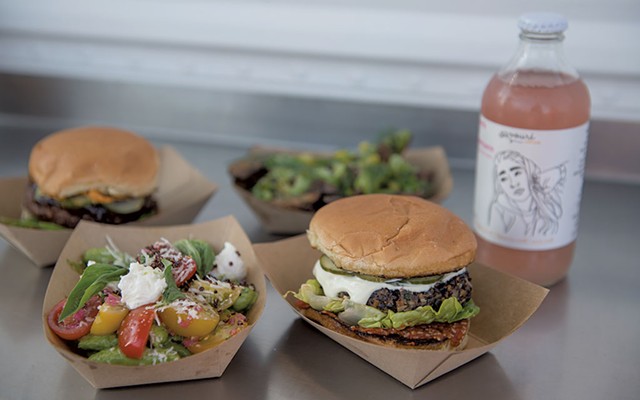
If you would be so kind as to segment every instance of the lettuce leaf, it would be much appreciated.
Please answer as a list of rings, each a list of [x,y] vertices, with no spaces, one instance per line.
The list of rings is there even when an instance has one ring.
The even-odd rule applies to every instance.
[[[320,285],[315,279],[309,279],[306,283],[302,284],[300,288],[298,293],[294,293],[294,297],[310,305],[313,309],[318,310],[323,310],[325,306],[327,306],[335,300],[340,300],[338,299],[333,299],[324,295]]]
[[[410,311],[400,312],[389,311],[385,312],[372,307],[354,302],[348,299],[333,298],[325,296],[319,283],[315,279],[311,279],[302,285],[298,293],[293,293],[294,297],[309,304],[314,309],[320,311],[324,310],[336,313],[339,319],[350,325],[357,325],[367,328],[392,328],[401,329],[407,327],[435,322],[443,322],[450,323],[473,317],[479,313],[479,308],[471,299],[463,305],[456,298],[452,297],[444,300],[438,310],[434,310],[432,306],[422,306]]]

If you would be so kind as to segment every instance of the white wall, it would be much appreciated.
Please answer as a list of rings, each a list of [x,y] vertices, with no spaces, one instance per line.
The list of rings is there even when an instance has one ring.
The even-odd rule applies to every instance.
[[[477,110],[482,89],[493,71],[510,56],[516,45],[517,37],[516,18],[523,12],[542,9],[562,12],[570,18],[570,28],[566,35],[566,56],[582,73],[592,92],[594,118],[640,122],[640,0],[546,0],[535,2],[500,0],[475,1],[379,0],[200,1],[192,0],[0,0],[0,72],[198,87],[254,93],[286,94],[298,96],[471,110]]]

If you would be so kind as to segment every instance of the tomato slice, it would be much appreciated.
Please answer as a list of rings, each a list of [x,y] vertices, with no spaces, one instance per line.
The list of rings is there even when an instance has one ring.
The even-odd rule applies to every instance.
[[[310,308],[310,305],[302,300],[296,299],[294,301],[294,306],[299,309],[306,309]]]
[[[90,298],[82,308],[62,321],[58,321],[60,315],[66,303],[66,298],[57,303],[49,313],[47,317],[48,325],[53,332],[61,338],[67,340],[77,340],[89,333],[92,324],[98,312],[98,308],[102,301],[100,297],[96,295]]]
[[[178,287],[182,285],[194,276],[197,270],[197,265],[194,259],[190,257],[183,257],[178,263],[178,265],[173,264],[172,271],[172,275]]]
[[[209,307],[205,307],[194,302],[188,302],[178,300],[157,313],[163,324],[172,332],[178,335],[186,337],[199,337],[206,336],[214,330],[220,321],[220,316],[216,311]]]
[[[138,359],[142,357],[155,316],[155,311],[152,305],[143,305],[129,312],[123,321],[118,332],[118,342],[120,350],[128,357]]]

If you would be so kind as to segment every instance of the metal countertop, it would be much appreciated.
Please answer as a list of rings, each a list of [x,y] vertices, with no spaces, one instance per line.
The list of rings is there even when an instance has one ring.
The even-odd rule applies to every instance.
[[[640,399],[640,321],[638,309],[640,302],[640,242],[637,227],[640,220],[640,186],[589,181],[585,184],[576,257],[567,279],[554,286],[538,311],[522,328],[500,343],[489,353],[415,390],[410,389],[303,322],[269,285],[267,304],[262,317],[221,378],[127,388],[98,390],[92,388],[45,340],[41,324],[42,303],[52,268],[38,269],[4,241],[0,241],[0,274],[3,284],[0,301],[0,399],[149,399],[192,398],[277,399],[416,398],[565,399]],[[220,188],[198,217],[197,222],[234,214],[254,243],[279,239],[262,231],[257,219],[231,189],[226,167],[230,161],[245,154],[242,149],[170,142]],[[22,132],[5,129],[0,132],[0,178],[26,174],[26,160],[37,135],[15,135]],[[470,223],[474,176],[472,171],[454,169],[454,191],[443,204]]]

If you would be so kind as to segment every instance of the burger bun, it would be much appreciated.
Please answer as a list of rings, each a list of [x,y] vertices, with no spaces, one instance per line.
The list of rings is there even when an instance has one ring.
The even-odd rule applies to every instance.
[[[468,265],[474,260],[477,246],[475,236],[463,220],[447,209],[437,204],[418,197],[411,196],[380,194],[372,194],[344,198],[326,205],[316,212],[310,223],[307,235],[311,245],[329,257],[339,267],[347,271],[390,278],[405,278],[441,274],[456,271]]]
[[[120,198],[141,197],[151,194],[157,186],[159,166],[159,158],[154,146],[144,138],[126,130],[100,126],[84,126],[54,133],[41,140],[33,147],[29,161],[29,175],[44,195],[57,199],[62,199],[94,190],[107,195]]]

